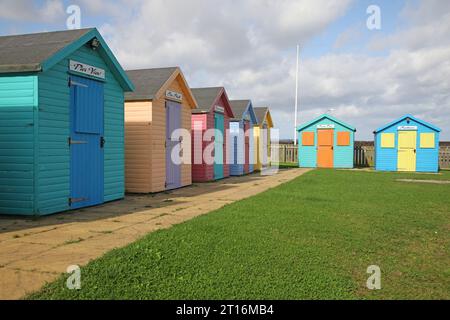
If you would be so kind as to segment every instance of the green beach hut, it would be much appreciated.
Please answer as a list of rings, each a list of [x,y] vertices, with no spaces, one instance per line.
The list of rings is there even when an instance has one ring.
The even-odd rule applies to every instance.
[[[124,92],[133,90],[133,85],[99,33],[96,29],[75,30],[0,37],[0,214],[15,215],[45,215],[72,209],[96,205],[124,197]]]

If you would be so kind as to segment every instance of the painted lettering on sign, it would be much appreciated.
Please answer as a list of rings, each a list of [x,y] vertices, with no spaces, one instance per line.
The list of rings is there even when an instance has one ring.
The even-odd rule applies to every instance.
[[[182,101],[183,97],[181,93],[176,92],[168,90],[166,92],[166,96],[167,98],[179,101]]]
[[[69,67],[70,71],[72,71],[88,75],[94,77],[102,79],[105,79],[105,70],[100,68],[99,68],[86,64],[76,61],[70,60]]]
[[[220,113],[224,113],[225,109],[223,107],[219,106],[215,106],[215,111]]]
[[[316,126],[318,127],[316,128],[321,129],[331,129],[335,128],[335,125],[333,124],[321,124]]]
[[[403,131],[412,130],[416,130],[418,129],[417,126],[400,126],[399,125],[398,130]]]

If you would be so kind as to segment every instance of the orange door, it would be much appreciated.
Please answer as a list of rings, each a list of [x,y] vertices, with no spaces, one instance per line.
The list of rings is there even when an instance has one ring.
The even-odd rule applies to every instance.
[[[330,129],[326,129],[322,130],[318,130],[318,139],[317,162],[317,166],[320,168],[333,168],[333,160],[334,130]]]

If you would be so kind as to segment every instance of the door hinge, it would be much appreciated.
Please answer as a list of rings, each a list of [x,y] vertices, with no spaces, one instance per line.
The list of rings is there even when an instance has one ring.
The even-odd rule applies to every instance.
[[[106,141],[104,137],[101,137],[100,140],[100,148],[102,148],[103,149],[105,145]]]

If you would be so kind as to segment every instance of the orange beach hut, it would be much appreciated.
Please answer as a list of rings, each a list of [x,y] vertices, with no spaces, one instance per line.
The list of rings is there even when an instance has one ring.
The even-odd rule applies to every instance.
[[[177,138],[175,141],[172,133],[178,129],[184,129],[190,133],[191,127],[191,110],[197,107],[197,103],[179,67],[162,68],[127,71],[127,75],[135,85],[136,91],[125,96],[125,186],[127,192],[136,193],[151,193],[174,189],[192,184],[190,157],[191,159],[191,143],[190,139]],[[176,147],[181,148],[180,156],[185,156],[190,161],[179,163],[171,158],[172,153]],[[185,151],[189,154],[182,155]]]

